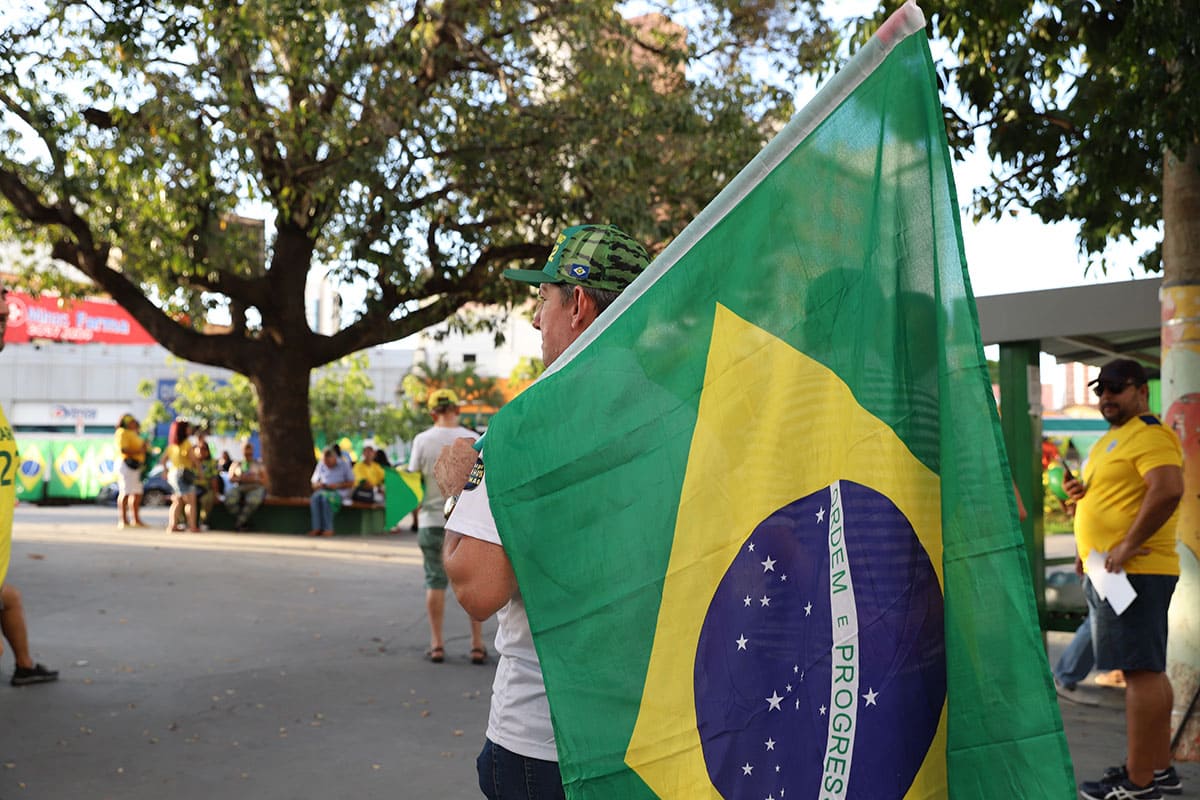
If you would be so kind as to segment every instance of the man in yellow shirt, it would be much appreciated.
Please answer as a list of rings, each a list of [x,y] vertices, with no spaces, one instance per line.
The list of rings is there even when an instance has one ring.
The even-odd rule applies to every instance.
[[[373,497],[372,502],[378,502],[382,500],[382,489],[385,478],[384,470],[375,460],[375,449],[369,445],[365,445],[362,452],[362,457],[353,467],[353,473],[356,489],[363,488],[370,489]]]
[[[1082,783],[1079,796],[1096,800],[1161,797],[1161,792],[1178,793],[1182,787],[1170,759],[1170,718],[1174,695],[1166,674],[1167,612],[1180,569],[1176,547],[1177,507],[1183,491],[1182,452],[1177,436],[1149,412],[1147,376],[1140,363],[1122,358],[1106,364],[1092,385],[1110,430],[1091,448],[1081,479],[1064,481],[1064,488],[1075,503],[1076,569],[1081,572],[1093,551],[1103,555],[1104,571],[1126,573],[1138,597],[1119,615],[1097,593],[1091,580],[1084,580],[1098,668],[1123,670],[1126,682],[1127,762],[1109,769],[1100,781]]]
[[[12,649],[16,664],[11,684],[17,686],[56,681],[59,673],[33,661],[29,651],[27,631],[21,595],[6,579],[11,557],[13,515],[16,502],[16,476],[20,461],[14,434],[0,406],[0,630]],[[0,352],[4,347],[4,341],[9,313],[6,287],[0,282]]]
[[[4,584],[9,566],[11,550],[11,537],[16,495],[17,472],[20,464],[15,437],[2,408],[0,408],[0,587]],[[3,350],[9,312],[6,287],[0,283],[0,351]]]

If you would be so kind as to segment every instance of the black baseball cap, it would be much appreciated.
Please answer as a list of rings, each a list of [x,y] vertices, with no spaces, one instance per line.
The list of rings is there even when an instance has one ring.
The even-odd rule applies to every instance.
[[[1131,384],[1138,386],[1146,384],[1149,378],[1145,369],[1140,363],[1131,359],[1116,359],[1105,364],[1101,369],[1099,376],[1088,383],[1088,387],[1103,383],[1113,385]]]

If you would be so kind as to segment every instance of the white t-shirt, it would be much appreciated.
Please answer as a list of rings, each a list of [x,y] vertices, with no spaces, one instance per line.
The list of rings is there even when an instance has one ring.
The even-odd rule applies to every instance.
[[[493,688],[486,738],[518,755],[550,761],[558,761],[545,686],[522,599],[518,592],[497,614],[499,624],[494,645],[499,657]],[[476,489],[463,492],[452,514],[445,524],[448,530],[497,545],[501,543],[487,496],[485,476]]]
[[[414,438],[408,464],[409,472],[422,472],[425,493],[418,512],[418,526],[426,528],[441,527],[445,526],[444,506],[445,500],[437,484],[434,474],[434,466],[443,448],[450,445],[459,438],[467,438],[478,439],[478,434],[462,425],[450,428],[435,426],[420,433]]]

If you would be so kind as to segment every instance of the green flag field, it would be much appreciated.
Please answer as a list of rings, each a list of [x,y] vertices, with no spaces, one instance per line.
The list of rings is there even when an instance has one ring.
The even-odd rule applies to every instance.
[[[1064,798],[1074,796],[1071,766],[1040,632],[964,256],[942,113],[921,12],[910,4],[900,11],[539,380],[495,415],[484,444],[488,497],[521,590],[543,670],[567,797],[580,798]]]

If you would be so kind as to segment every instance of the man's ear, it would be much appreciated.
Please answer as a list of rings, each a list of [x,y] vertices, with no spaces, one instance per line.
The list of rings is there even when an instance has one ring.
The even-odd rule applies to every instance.
[[[573,307],[572,316],[572,325],[578,330],[582,330],[591,324],[598,315],[597,309],[593,298],[587,294],[583,288],[579,286],[571,285]]]

